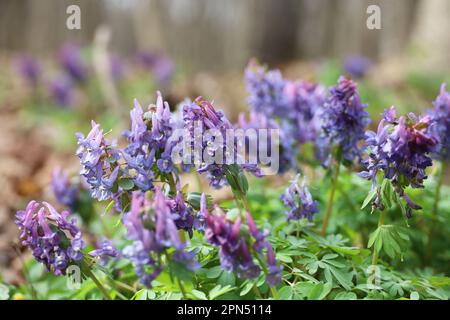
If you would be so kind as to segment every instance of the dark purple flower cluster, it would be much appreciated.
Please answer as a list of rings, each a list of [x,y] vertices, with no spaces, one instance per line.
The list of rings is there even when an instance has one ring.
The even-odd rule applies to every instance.
[[[362,56],[350,56],[345,59],[343,67],[344,67],[345,72],[349,74],[351,77],[356,78],[363,78],[367,73],[372,65],[372,64],[371,60],[366,57]]]
[[[425,169],[433,164],[429,154],[435,150],[437,143],[437,139],[428,133],[428,128],[432,122],[430,116],[418,117],[411,113],[407,117],[403,116],[397,118],[395,106],[385,111],[383,117],[379,124],[377,133],[368,130],[367,134],[366,143],[368,147],[369,157],[362,162],[365,167],[366,171],[361,172],[360,176],[367,179],[372,179],[374,188],[377,183],[377,176],[378,172],[383,172],[383,178],[391,180],[395,191],[402,198],[406,201],[407,207],[407,216],[410,217],[413,209],[416,210],[421,208],[415,204],[411,200],[404,192],[404,188],[408,186],[415,188],[423,188],[423,181],[427,178]],[[378,196],[373,204],[380,209],[384,208]]]
[[[438,145],[436,150],[433,154],[433,157],[439,160],[444,161],[450,161],[450,92],[447,92],[445,84],[442,84],[439,95],[433,103],[434,108],[429,112],[433,122],[430,127],[430,131],[433,136],[438,140]]]
[[[247,225],[248,229],[245,229],[239,216],[234,222],[228,219],[225,213],[217,206],[213,215],[206,211],[206,217],[207,227],[205,235],[208,242],[221,248],[219,254],[222,267],[229,272],[235,272],[239,277],[249,279],[257,277],[261,271],[261,267],[255,263],[252,254],[252,250],[257,254],[262,253],[265,247],[268,252],[268,264],[270,271],[267,280],[270,286],[274,286],[278,284],[281,279],[281,270],[276,264],[271,246],[265,238],[268,232],[261,233],[257,228],[250,214],[246,212]]]
[[[327,100],[324,106],[323,117],[324,122],[322,126],[323,131],[322,144],[321,148],[335,147],[339,148],[343,158],[348,161],[352,161],[356,158],[361,156],[362,150],[359,144],[365,137],[365,131],[367,126],[371,121],[368,112],[365,110],[366,104],[362,104],[358,93],[356,83],[349,79],[341,77],[338,82],[337,86],[330,89],[331,96]]]
[[[73,43],[66,43],[61,49],[59,53],[59,60],[61,65],[67,74],[73,80],[78,83],[82,83],[86,81],[88,77],[88,70],[87,66],[83,60],[80,47]]]
[[[299,180],[301,176],[298,174],[289,187],[285,191],[285,192],[281,197],[281,199],[288,210],[286,212],[288,220],[297,220],[301,219],[306,218],[311,222],[314,214],[318,213],[318,202],[312,198],[312,196],[307,188],[305,178],[300,184]]]
[[[110,143],[104,136],[103,131],[98,124],[92,121],[92,129],[86,137],[81,133],[77,133],[78,147],[76,154],[78,156],[83,167],[80,173],[86,180],[90,187],[92,197],[101,201],[109,199],[113,194],[113,187],[119,173],[119,168],[118,161],[120,157],[117,149],[114,143]]]
[[[67,171],[61,171],[60,167],[53,170],[52,175],[51,185],[53,193],[57,201],[73,210],[75,207],[78,200],[80,191],[80,187],[76,184],[72,183],[69,179]]]
[[[47,202],[39,203],[35,201],[30,201],[25,210],[16,212],[16,223],[21,231],[20,238],[23,245],[29,247],[37,261],[42,263],[46,266],[47,270],[52,272],[56,275],[64,275],[67,268],[71,265],[80,263],[83,258],[83,249],[85,244],[81,238],[81,233],[77,226],[75,218],[69,221],[70,214],[67,210],[59,213]]]
[[[36,86],[40,78],[41,74],[41,67],[38,61],[32,57],[27,55],[25,56],[21,56],[21,57],[17,59],[17,67],[18,71],[28,83],[34,86]]]
[[[171,153],[173,145],[169,139],[172,135],[173,127],[170,109],[168,103],[164,101],[159,91],[156,105],[150,105],[147,112],[143,112],[142,108],[136,100],[134,108],[130,113],[131,121],[131,130],[125,132],[124,135],[128,140],[129,143],[123,152],[123,156],[127,164],[124,170],[126,174],[132,177],[135,185],[142,191],[150,190],[153,186],[153,180],[155,176],[155,164],[161,173],[170,173],[174,168],[171,158]]]
[[[191,270],[195,270],[198,266],[193,253],[185,251],[186,243],[180,240],[177,229],[168,199],[164,195],[159,188],[155,188],[154,200],[151,202],[146,199],[144,193],[138,192],[133,192],[130,211],[123,216],[123,223],[127,230],[127,235],[129,240],[133,241],[132,245],[128,246],[123,251],[123,255],[132,261],[136,273],[139,277],[142,283],[147,287],[151,287],[151,283],[159,274],[163,269],[160,258],[161,254],[166,253],[167,249],[174,248],[175,252],[172,256],[174,261],[182,264]]]

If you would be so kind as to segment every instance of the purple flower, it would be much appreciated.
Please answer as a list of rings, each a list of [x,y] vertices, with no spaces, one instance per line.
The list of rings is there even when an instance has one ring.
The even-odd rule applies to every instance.
[[[49,89],[50,96],[54,103],[60,106],[67,107],[73,105],[74,95],[74,88],[71,79],[66,76],[62,75],[51,82]]]
[[[372,64],[371,60],[366,57],[362,56],[350,56],[345,59],[344,64],[343,66],[346,73],[355,78],[363,78],[366,74],[372,65]]]
[[[356,83],[341,76],[336,87],[330,88],[331,95],[327,100],[324,106],[323,117],[324,122],[322,126],[323,132],[322,142],[321,147],[333,146],[338,147],[342,153],[343,159],[347,161],[352,161],[361,155],[363,149],[358,145],[365,137],[365,130],[370,121],[369,114],[363,109],[367,106],[361,103]]]
[[[93,250],[89,252],[89,255],[95,258],[99,259],[99,263],[103,266],[107,263],[110,258],[114,258],[118,257],[120,253],[119,252],[113,245],[111,241],[107,239],[105,239],[100,242],[99,243],[97,249]]]
[[[131,122],[131,130],[124,132],[124,136],[128,139],[129,145],[124,149],[123,156],[127,163],[125,170],[133,179],[136,186],[143,191],[150,190],[153,186],[153,180],[155,175],[154,166],[156,164],[159,170],[164,173],[169,173],[173,171],[174,167],[170,157],[170,151],[173,146],[169,140],[173,131],[173,125],[169,106],[167,102],[164,102],[160,92],[158,94],[156,105],[150,105],[147,112],[144,112],[136,99],[134,109],[130,112]]]
[[[303,218],[307,218],[310,222],[314,218],[312,216],[318,212],[318,202],[312,199],[312,197],[306,185],[305,179],[299,184],[300,175],[298,174],[291,184],[286,190],[284,194],[280,197],[287,209],[286,213],[289,220],[298,220]]]
[[[432,120],[432,124],[429,128],[430,132],[438,141],[438,145],[435,152],[433,153],[433,157],[439,160],[444,161],[450,161],[450,93],[446,91],[446,85],[442,83],[439,95],[433,103],[434,108],[429,111],[429,115],[431,116]]]
[[[24,246],[28,246],[32,251],[33,255],[38,262],[42,263],[46,266],[47,270],[52,272],[56,275],[64,275],[68,266],[81,262],[83,255],[82,251],[85,245],[81,238],[81,233],[77,226],[75,219],[68,220],[70,213],[64,210],[60,215],[48,202],[39,203],[33,200],[27,206],[25,210],[18,211],[16,214],[16,223],[21,231],[20,238]]]
[[[174,64],[171,58],[166,55],[160,53],[144,52],[139,52],[136,57],[137,62],[144,68],[152,73],[156,81],[161,85],[165,85],[169,84],[173,75],[174,71]]]
[[[110,58],[110,74],[113,80],[117,82],[121,81],[123,79],[125,71],[125,67],[124,62],[118,55],[111,55]]]
[[[113,193],[113,187],[119,175],[119,167],[117,162],[120,158],[114,143],[110,143],[104,136],[103,131],[98,124],[92,121],[92,129],[86,137],[80,133],[76,134],[79,146],[75,154],[80,158],[81,164],[83,167],[80,173],[86,180],[90,187],[92,196],[100,201],[106,200],[112,197]]]
[[[68,207],[73,210],[75,207],[78,200],[80,189],[78,185],[71,183],[68,177],[68,173],[65,171],[63,171],[59,168],[55,168],[52,173],[52,178],[51,185],[53,193],[58,202]]]
[[[326,89],[322,86],[311,82],[303,81],[298,81],[294,82],[286,82],[285,92],[286,98],[288,102],[290,114],[289,115],[295,129],[294,135],[297,141],[301,144],[311,141],[315,141],[320,131],[321,126],[320,119],[323,109],[323,105],[326,99]]]
[[[241,113],[238,120],[238,127],[239,127],[245,130],[251,129],[255,129],[256,136],[250,135],[246,136],[246,143],[248,146],[250,156],[253,156],[257,159],[258,164],[263,162],[260,155],[264,155],[268,157],[273,155],[274,150],[271,150],[272,142],[270,135],[270,130],[278,130],[279,135],[278,154],[279,167],[277,171],[281,174],[291,169],[296,167],[296,152],[297,148],[294,147],[295,142],[291,130],[295,129],[286,122],[281,128],[277,123],[277,122],[260,113],[250,112],[249,118],[248,122],[245,118],[245,114]],[[258,134],[260,129],[267,129],[268,138],[266,142],[261,140]],[[252,155],[250,147],[252,145],[256,145],[257,147],[255,151],[257,155]],[[258,176],[259,172],[254,175]],[[271,163],[266,164],[271,166]]]
[[[253,111],[263,114],[270,118],[277,116],[285,116],[289,111],[287,108],[287,102],[284,93],[286,82],[283,78],[279,70],[275,70],[267,71],[265,67],[258,64],[255,60],[251,60],[248,65],[245,71],[245,79],[248,92],[249,92],[248,103]]]
[[[159,188],[156,187],[153,202],[146,200],[143,192],[133,192],[130,211],[123,216],[123,223],[127,230],[127,235],[128,239],[134,241],[131,245],[125,248],[123,252],[124,256],[131,260],[138,276],[143,284],[147,287],[151,287],[151,283],[163,269],[159,258],[161,254],[166,253],[168,248],[174,248],[173,260],[184,265],[191,270],[195,270],[198,266],[192,253],[185,251],[186,244],[180,240],[170,205],[170,201],[166,198]]]
[[[205,232],[207,225],[206,218],[209,213],[207,203],[207,199],[205,193],[202,193],[200,200],[200,209],[197,213],[194,219],[193,225],[195,229],[201,232]]]
[[[269,286],[274,287],[279,284],[282,280],[282,273],[281,275],[282,266],[278,266],[275,257],[272,246],[268,246],[267,249],[268,275],[267,273],[266,280]]]
[[[24,55],[17,59],[17,67],[18,71],[32,86],[36,86],[40,78],[41,72],[41,67],[38,61],[34,58],[30,56]]]
[[[187,157],[185,154],[184,162],[190,164],[196,164],[198,173],[205,173],[209,182],[212,187],[217,188],[224,186],[227,182],[226,175],[230,165],[242,163],[239,170],[243,169],[252,173],[258,177],[260,174],[259,169],[243,161],[239,163],[238,158],[237,145],[236,140],[231,141],[227,141],[227,132],[235,130],[222,111],[217,111],[210,102],[199,97],[193,102],[185,102],[183,109],[183,115],[184,125],[189,134],[185,139],[189,139],[187,144],[195,151]]]
[[[423,188],[423,182],[426,177],[425,169],[433,164],[430,155],[436,148],[437,144],[437,139],[433,136],[429,134],[428,129],[433,120],[428,116],[422,117],[418,117],[411,113],[406,117],[402,116],[397,120],[395,107],[392,107],[384,112],[384,119],[380,121],[377,133],[368,130],[367,134],[366,143],[368,147],[368,158],[362,162],[365,167],[365,171],[361,172],[360,176],[367,179],[372,179],[374,189],[376,187],[377,179],[377,173],[382,172],[385,178],[391,181],[395,191],[399,196],[404,199],[407,205],[407,216],[410,217],[413,209],[414,211],[421,207],[413,203],[404,191],[405,187],[410,186],[414,188]],[[376,207],[383,210],[379,192],[373,204]]]
[[[73,80],[78,83],[82,83],[86,81],[88,76],[88,69],[82,58],[81,54],[81,50],[79,46],[75,44],[71,43],[66,43],[61,49],[59,53],[59,61],[61,65],[65,71],[71,78]]]
[[[221,248],[219,254],[222,267],[229,272],[236,272],[239,277],[246,278],[256,278],[260,273],[260,267],[254,263],[246,240],[241,234],[241,220],[239,217],[233,222],[227,219],[225,213],[218,208],[216,208],[216,214],[208,214],[206,218],[207,224],[207,228],[205,234],[208,242]]]

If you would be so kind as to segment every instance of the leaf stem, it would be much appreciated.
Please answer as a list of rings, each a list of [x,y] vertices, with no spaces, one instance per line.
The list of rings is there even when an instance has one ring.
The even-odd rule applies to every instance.
[[[87,276],[89,276],[94,283],[102,293],[106,300],[112,300],[111,296],[109,294],[106,289],[100,282],[92,271],[90,267],[86,264],[85,265],[86,267],[84,271],[85,272]]]
[[[337,183],[340,171],[341,160],[341,156],[339,154],[337,161],[337,165],[333,178],[332,183],[332,187],[328,201],[324,218],[321,233],[322,236],[325,236],[328,225],[332,210],[333,206],[333,202],[337,186]]]
[[[177,282],[179,287],[184,299],[187,300],[187,297],[186,292],[181,280],[177,277],[175,278],[177,278]]]
[[[378,259],[378,249],[377,251],[375,244],[373,247],[372,263],[372,267],[373,266],[377,265]],[[384,211],[380,211],[380,215],[378,223],[378,227],[381,227],[384,223],[385,215],[385,211],[383,210]]]
[[[429,231],[428,237],[427,252],[427,256],[428,258],[432,256],[432,240],[435,229],[436,223],[438,216],[439,203],[440,199],[441,189],[443,182],[444,175],[446,170],[446,164],[447,163],[443,162],[442,163],[438,177],[437,183],[434,200],[432,211],[432,218]]]

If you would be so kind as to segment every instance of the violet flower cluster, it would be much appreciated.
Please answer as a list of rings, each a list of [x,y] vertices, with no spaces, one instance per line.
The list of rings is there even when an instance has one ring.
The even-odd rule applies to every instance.
[[[227,182],[226,176],[229,164],[233,164],[238,163],[238,154],[236,141],[227,141],[227,130],[233,130],[233,126],[228,120],[222,111],[217,111],[210,102],[199,97],[193,102],[186,102],[183,106],[183,117],[184,125],[190,135],[190,139],[189,143],[193,152],[183,161],[196,165],[198,172],[206,174],[211,186],[217,188],[224,186]],[[250,164],[243,161],[240,168],[250,172],[256,176],[261,176],[260,170],[256,164]],[[213,135],[209,140],[205,138],[208,131]],[[206,153],[210,159],[205,159]],[[198,143],[201,147],[197,148]]]
[[[100,129],[100,125],[92,121],[92,129],[85,138],[82,133],[77,133],[78,147],[76,154],[78,156],[83,167],[80,173],[86,180],[90,187],[92,197],[101,201],[109,199],[113,194],[113,188],[119,173],[120,168],[118,162],[120,157],[119,152],[116,148],[115,144],[108,141],[105,137],[102,129]]]
[[[37,85],[41,76],[41,67],[38,61],[34,58],[30,56],[26,55],[22,56],[17,59],[17,67],[18,71],[23,77],[30,85],[35,86]]]
[[[378,172],[383,172],[383,178],[391,181],[395,191],[399,197],[404,199],[407,205],[406,214],[408,218],[412,216],[412,210],[417,210],[422,208],[413,202],[404,191],[405,187],[410,186],[413,188],[423,188],[423,182],[427,177],[425,169],[433,164],[430,155],[435,149],[437,145],[437,140],[434,136],[429,134],[428,129],[433,122],[430,116],[418,117],[411,113],[407,117],[403,116],[397,119],[396,108],[392,107],[384,112],[383,117],[379,124],[377,133],[368,130],[366,140],[369,156],[362,162],[366,169],[358,175],[364,178],[372,180],[374,189],[377,184],[377,176]],[[382,210],[384,209],[379,192],[373,204],[378,209]]]
[[[356,78],[363,78],[367,73],[372,65],[372,61],[368,58],[363,56],[353,55],[355,56],[350,56],[346,58],[343,65],[345,72],[349,74],[351,77]]]
[[[240,217],[233,221],[229,220],[224,212],[217,206],[214,213],[207,212],[206,217],[207,227],[205,235],[208,242],[220,248],[219,254],[222,268],[227,271],[236,273],[239,277],[249,279],[256,278],[261,272],[261,267],[255,263],[252,255],[252,251],[258,254],[262,253],[264,248],[267,248],[268,254],[268,264],[270,271],[267,277],[268,284],[275,287],[281,280],[281,268],[278,267],[273,256],[273,251],[271,246],[265,239],[267,233],[260,233],[255,224],[250,214],[246,214],[248,233],[246,233]]]
[[[63,171],[59,168],[55,168],[52,173],[51,187],[54,195],[56,199],[59,203],[64,205],[73,210],[75,209],[77,202],[79,198],[80,189],[78,185],[73,183],[69,179],[67,171]]]
[[[73,43],[67,43],[60,49],[59,56],[59,61],[62,67],[66,73],[74,82],[79,83],[84,83],[88,78],[88,68],[83,59],[81,53],[81,48],[77,45]]]
[[[175,253],[171,256],[174,261],[182,264],[190,270],[194,271],[198,266],[193,253],[185,251],[186,243],[180,240],[171,209],[170,204],[165,196],[160,189],[156,187],[153,201],[151,202],[145,198],[145,194],[141,192],[133,192],[130,211],[125,214],[123,218],[123,223],[127,230],[127,238],[134,242],[123,250],[123,254],[126,258],[130,259],[142,284],[150,288],[152,282],[163,270],[163,266],[160,258],[162,253],[167,253],[168,248],[175,248]]]
[[[170,110],[168,103],[164,101],[159,91],[156,105],[150,105],[147,112],[144,112],[138,102],[135,99],[135,108],[130,112],[131,122],[131,130],[125,132],[124,135],[128,140],[129,143],[122,153],[127,165],[124,170],[126,175],[131,176],[135,184],[140,190],[145,191],[150,190],[153,186],[153,181],[155,177],[155,172],[154,167],[157,166],[161,173],[169,173],[173,171],[174,167],[171,158],[171,153],[173,145],[169,141],[173,131],[173,127]]]
[[[438,160],[446,162],[450,162],[450,92],[446,92],[446,85],[442,83],[439,95],[433,103],[433,109],[429,110],[429,114],[432,119],[433,124],[429,127],[430,129],[430,133],[437,139],[438,145],[435,151],[432,156]]]
[[[281,195],[281,199],[287,209],[286,213],[289,220],[299,220],[305,218],[312,222],[313,215],[319,212],[318,206],[318,202],[312,198],[312,196],[307,187],[305,178],[300,183],[300,175],[298,174],[289,187],[285,191],[285,193]]]
[[[258,65],[255,61],[251,61],[245,71],[247,88],[249,94],[248,103],[253,113],[261,114],[270,119],[276,120],[280,131],[281,140],[280,151],[281,159],[291,159],[291,162],[286,162],[280,161],[280,168],[279,172],[282,173],[290,169],[296,169],[295,163],[300,145],[311,141],[316,147],[321,142],[318,138],[322,129],[321,117],[324,103],[326,99],[326,89],[322,86],[311,82],[303,81],[291,81],[283,79],[280,72],[276,70],[267,71],[265,67]],[[287,152],[286,157],[283,157],[283,152]],[[253,116],[254,120],[259,120],[258,117]]]
[[[365,110],[366,104],[362,104],[357,89],[356,83],[349,79],[342,77],[338,80],[338,84],[330,90],[331,95],[328,98],[324,106],[323,115],[323,134],[321,138],[321,147],[331,153],[330,148],[337,147],[342,154],[343,159],[350,162],[360,157],[363,151],[360,142],[364,140],[366,127],[371,121],[368,112]],[[324,164],[327,165],[329,159],[325,159]]]
[[[66,107],[73,105],[74,99],[74,88],[72,80],[66,75],[60,75],[50,83],[49,87],[49,91],[50,97],[55,104],[59,106]]]
[[[74,218],[69,220],[70,214],[67,210],[59,213],[47,202],[39,203],[33,200],[27,206],[25,210],[18,211],[16,214],[16,223],[21,231],[20,238],[23,245],[29,247],[32,251],[33,255],[38,262],[42,263],[46,266],[47,270],[52,272],[56,275],[64,275],[67,268],[71,265],[80,263],[83,258],[83,249],[86,245],[81,238],[81,233]]]

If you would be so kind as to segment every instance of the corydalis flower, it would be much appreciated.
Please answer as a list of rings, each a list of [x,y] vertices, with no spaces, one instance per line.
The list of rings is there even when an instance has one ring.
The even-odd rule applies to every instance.
[[[52,173],[51,187],[54,195],[58,202],[68,207],[73,210],[75,207],[79,196],[80,190],[79,186],[71,182],[69,179],[67,171],[63,171],[59,168],[55,168]]]
[[[124,136],[128,139],[129,143],[125,149],[123,154],[127,163],[126,170],[133,178],[134,184],[144,191],[150,190],[153,186],[154,172],[155,163],[161,172],[170,173],[174,168],[171,159],[171,151],[173,146],[169,140],[172,134],[173,127],[170,110],[168,103],[164,102],[160,92],[158,94],[156,105],[150,105],[147,112],[144,111],[136,99],[134,109],[130,112],[131,124],[131,130],[124,132]]]
[[[142,52],[137,53],[137,62],[143,67],[152,73],[156,81],[161,85],[165,85],[169,84],[172,78],[174,71],[174,65],[173,60],[168,56],[160,53]]]
[[[96,249],[89,252],[89,255],[95,258],[99,259],[101,265],[105,265],[110,258],[115,258],[119,256],[119,251],[115,248],[110,240],[106,239],[104,239],[99,243],[97,248]]]
[[[234,222],[228,219],[225,214],[220,208],[216,208],[216,212],[212,214],[208,214],[206,218],[207,224],[205,235],[208,242],[219,247],[220,249],[219,255],[220,255],[221,266],[227,271],[232,272],[236,272],[239,277],[244,278],[254,278],[258,276],[261,270],[259,266],[254,263],[250,251],[249,246],[244,238],[241,234],[241,219],[239,216]]]
[[[21,56],[17,61],[17,68],[19,72],[31,85],[36,86],[39,80],[41,72],[41,68],[40,65],[37,60],[30,56]]]
[[[186,102],[183,107],[183,119],[186,129],[189,133],[190,137],[184,139],[189,139],[191,149],[197,154],[190,154],[190,159],[184,159],[184,162],[197,165],[197,171],[206,174],[211,186],[219,188],[226,184],[226,174],[230,164],[237,164],[237,158],[236,141],[227,141],[227,130],[234,130],[231,124],[222,112],[215,109],[210,102],[199,97],[193,102]],[[260,173],[258,168],[242,161],[241,168],[253,173],[258,176]],[[211,134],[210,139],[204,138]]]
[[[83,167],[80,173],[86,180],[90,187],[92,197],[101,201],[109,199],[113,194],[113,187],[119,173],[119,167],[117,162],[120,158],[114,144],[105,139],[103,132],[99,125],[92,121],[92,129],[86,137],[80,133],[76,134],[79,146],[76,153]]]
[[[59,213],[47,202],[39,203],[35,201],[31,201],[24,210],[16,212],[16,223],[21,231],[20,238],[23,245],[29,247],[32,251],[33,255],[38,262],[42,263],[46,266],[47,270],[52,272],[56,275],[64,275],[67,269],[70,265],[80,263],[83,257],[82,249],[85,245],[81,238],[81,233],[76,224],[76,220],[72,218],[69,222],[70,213],[66,211]]]
[[[351,76],[355,78],[362,78],[366,75],[372,64],[371,60],[366,57],[362,56],[350,56],[345,59],[343,67],[344,67],[345,72],[346,72]]]
[[[265,67],[258,64],[255,60],[251,60],[248,65],[245,71],[245,80],[248,93],[249,91],[248,103],[253,111],[264,114],[269,117],[272,118],[276,116],[285,116],[288,111],[284,93],[286,82],[283,78],[279,70],[273,70],[267,71]]]
[[[361,172],[360,176],[367,179],[372,179],[374,188],[376,187],[377,179],[377,173],[382,172],[385,179],[389,179],[391,181],[395,191],[399,196],[404,199],[407,205],[407,217],[411,216],[413,210],[422,208],[413,202],[404,191],[405,187],[410,186],[414,188],[423,188],[423,181],[427,178],[425,169],[433,164],[429,154],[435,150],[437,144],[437,140],[427,132],[431,122],[430,116],[418,117],[411,113],[407,117],[403,116],[397,119],[395,106],[385,111],[383,117],[379,124],[377,133],[368,130],[366,142],[368,149],[369,157],[363,161],[366,171]],[[384,210],[379,193],[374,202],[373,205],[381,210]]]
[[[161,254],[165,253],[168,248],[175,248],[173,259],[187,267],[190,270],[195,270],[198,266],[192,253],[185,251],[186,244],[180,240],[169,203],[164,195],[159,188],[155,188],[155,196],[152,202],[146,199],[144,194],[140,192],[132,193],[131,210],[123,216],[123,223],[127,230],[127,235],[128,239],[133,241],[133,244],[125,248],[123,252],[124,256],[131,260],[134,266],[136,272],[142,283],[147,287],[151,287],[151,283],[163,269],[159,258]]]
[[[50,83],[49,89],[50,97],[53,101],[53,102],[59,106],[66,107],[73,105],[74,95],[74,89],[72,81],[68,77],[63,75],[58,77]]]
[[[310,141],[314,141],[319,133],[321,125],[320,120],[321,113],[323,109],[323,105],[326,99],[326,89],[322,86],[311,82],[303,81],[297,81],[295,82],[287,82],[285,89],[285,93],[290,112],[288,116],[295,129],[293,133],[297,141],[302,144]]]
[[[59,60],[62,66],[66,72],[75,82],[82,83],[86,81],[88,76],[88,70],[86,65],[83,60],[81,55],[81,51],[79,46],[72,43],[69,43],[64,45],[61,49],[59,53]]]
[[[257,159],[258,163],[262,163],[261,155],[272,157],[276,151],[278,152],[278,173],[284,173],[290,169],[295,168],[296,164],[295,159],[296,159],[295,150],[297,150],[294,146],[294,140],[292,139],[293,135],[288,133],[287,127],[280,127],[277,122],[269,118],[263,114],[251,111],[248,120],[246,120],[245,115],[241,113],[238,120],[238,127],[245,130],[252,129],[256,130],[254,136],[250,135],[246,135],[246,143],[249,148],[249,152],[253,152],[250,148],[251,145],[256,145],[256,150],[252,150],[258,155],[249,154]],[[279,134],[279,143],[274,145],[278,150],[271,150],[272,146],[272,142],[270,134],[270,130],[277,130]],[[267,141],[260,140],[259,131],[260,129],[264,129],[268,130]],[[268,163],[267,165],[272,165],[272,163]]]
[[[344,159],[351,162],[362,154],[362,150],[358,143],[365,138],[365,128],[370,122],[369,114],[365,110],[366,104],[362,104],[358,93],[356,83],[341,76],[336,87],[330,88],[331,95],[327,100],[324,106],[323,115],[324,122],[322,126],[324,143],[322,147],[331,145],[340,148]]]
[[[285,191],[285,193],[280,197],[287,209],[286,213],[288,217],[288,220],[298,220],[303,218],[307,218],[311,222],[314,214],[318,212],[318,202],[312,199],[312,196],[307,188],[305,178],[300,184],[300,175],[298,174],[289,187]]]
[[[437,159],[443,161],[450,161],[450,93],[446,91],[446,85],[442,83],[439,95],[433,103],[434,108],[429,112],[433,122],[430,127],[430,131],[433,136],[437,139],[439,143],[436,150],[432,155]]]

